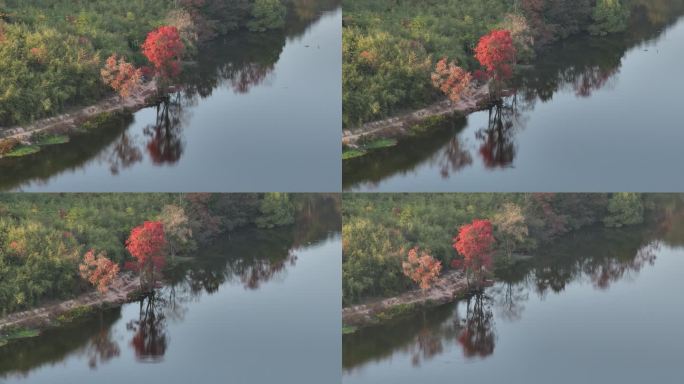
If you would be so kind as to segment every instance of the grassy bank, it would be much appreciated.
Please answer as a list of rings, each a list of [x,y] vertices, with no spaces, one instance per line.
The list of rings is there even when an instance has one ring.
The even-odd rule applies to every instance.
[[[70,142],[70,136],[63,134],[52,134],[48,133],[46,134],[36,135],[36,137],[32,137],[26,142],[21,142],[15,139],[5,139],[0,142],[0,158],[7,157],[21,157],[31,155],[40,152],[41,147],[64,144]]]
[[[71,143],[71,138],[81,135],[97,133],[96,129],[109,129],[130,122],[133,115],[125,109],[110,111],[103,111],[94,107],[90,107],[91,113],[87,115],[75,114],[53,121],[36,124],[33,130],[23,131],[15,135],[0,139],[0,158],[10,158],[23,157],[39,153],[45,147]]]
[[[398,140],[393,138],[382,138],[366,142],[368,143],[363,143],[354,148],[343,148],[343,152],[342,159],[345,160],[360,157],[365,155],[374,150],[392,147],[398,143]]]
[[[77,323],[94,315],[102,310],[116,307],[139,298],[136,283],[128,277],[120,280],[124,283],[117,284],[124,292],[101,295],[94,293],[88,293],[74,299],[33,309],[29,311],[13,314],[0,320],[0,349],[14,341],[38,336],[45,330]]]
[[[1,348],[7,345],[11,342],[17,340],[28,338],[36,337],[40,335],[40,331],[32,329],[25,329],[19,328],[12,330],[8,330],[4,333],[0,333],[0,348]]]

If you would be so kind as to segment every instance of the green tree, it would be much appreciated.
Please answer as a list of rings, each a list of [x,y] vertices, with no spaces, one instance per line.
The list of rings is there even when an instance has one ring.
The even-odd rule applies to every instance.
[[[622,32],[627,28],[627,24],[630,14],[628,7],[624,6],[620,0],[598,0],[592,16],[593,18],[593,23],[589,29],[592,34],[605,35],[611,33]]]
[[[281,0],[255,0],[252,10],[252,20],[249,21],[247,25],[250,31],[261,32],[271,29],[276,29],[284,27],[286,12],[286,7],[281,2]]]
[[[294,205],[291,201],[289,195],[284,193],[267,193],[261,202],[260,207],[261,216],[256,219],[257,226],[261,228],[271,228],[291,224],[294,222],[294,213],[295,209]]]
[[[608,213],[604,219],[604,224],[609,227],[621,227],[625,225],[633,225],[642,223],[643,219],[644,209],[641,195],[634,193],[616,193],[611,196],[608,203]]]
[[[368,220],[360,219],[345,222],[343,226],[343,299],[345,303],[355,302],[365,297],[384,296],[403,291],[410,286],[410,282],[403,272],[401,252],[392,243],[393,237],[387,229]]]

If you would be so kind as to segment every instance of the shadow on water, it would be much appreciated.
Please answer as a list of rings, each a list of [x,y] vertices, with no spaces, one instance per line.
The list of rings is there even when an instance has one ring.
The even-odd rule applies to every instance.
[[[81,321],[56,329],[48,330],[40,337],[28,339],[15,346],[8,348],[0,348],[0,378],[8,375],[19,376],[24,376],[37,367],[45,365],[52,365],[57,364],[69,356],[76,354],[88,357],[88,365],[93,369],[119,355],[121,346],[111,340],[110,327],[121,318],[121,309],[113,309],[100,313],[92,318],[85,321]],[[57,340],[60,342],[45,342],[45,340]]]
[[[26,378],[30,372],[44,366],[55,365],[74,358],[82,360],[93,370],[124,354],[124,349],[130,349],[138,363],[161,363],[170,348],[183,348],[173,344],[173,336],[169,325],[182,323],[195,304],[224,289],[254,291],[271,281],[286,280],[288,270],[296,268],[300,251],[323,243],[337,237],[341,231],[340,200],[337,196],[298,195],[296,202],[296,219],[294,224],[283,228],[265,230],[249,229],[230,234],[199,250],[193,257],[174,261],[164,273],[165,284],[148,297],[120,308],[102,311],[67,325],[45,331],[41,336],[14,342],[0,350],[0,378]],[[114,335],[115,326],[123,320],[121,312],[125,309],[136,315],[126,318],[124,335]]]
[[[385,178],[397,174],[409,174],[423,162],[439,163],[440,171],[448,176],[451,172],[455,172],[473,162],[470,154],[464,155],[462,145],[457,136],[463,129],[467,122],[465,118],[459,116],[437,123],[430,128],[434,133],[430,135],[418,137],[400,141],[395,147],[378,149],[367,155],[361,157],[345,160],[343,170],[343,187],[347,189],[363,184],[368,189],[372,189]],[[443,149],[445,141],[448,141],[447,148]]]
[[[117,170],[131,162],[136,162],[137,155],[133,155],[133,160],[125,160],[131,156],[130,152],[138,149],[130,149],[133,144],[133,139],[126,133],[126,129],[133,121],[133,114],[120,114],[111,117],[98,128],[96,132],[86,132],[73,136],[70,142],[66,144],[45,147],[39,152],[26,158],[10,158],[0,159],[0,172],[2,176],[0,180],[0,189],[12,190],[19,187],[28,180],[38,184],[45,183],[56,174],[81,168],[84,164],[92,159],[101,157],[111,160],[112,168]]]

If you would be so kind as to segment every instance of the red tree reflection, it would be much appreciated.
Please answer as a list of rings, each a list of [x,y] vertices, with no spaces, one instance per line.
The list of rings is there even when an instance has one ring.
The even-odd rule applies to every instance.
[[[518,104],[518,97],[517,94],[504,101],[500,102],[489,109],[488,125],[486,129],[482,129],[476,133],[476,138],[483,141],[479,151],[486,168],[501,168],[510,166],[514,161],[516,154],[516,146],[514,138],[516,128],[521,128],[524,124],[524,120],[521,113],[521,109]]]
[[[165,354],[168,344],[166,333],[166,326],[165,317],[160,308],[156,308],[157,302],[153,294],[140,301],[140,315],[139,320],[133,320],[127,324],[127,328],[135,333],[130,343],[135,352],[136,358],[141,361],[150,362],[160,361]]]
[[[472,299],[468,299],[466,317],[463,323],[463,328],[458,336],[458,341],[463,349],[463,353],[466,358],[484,358],[492,355],[494,351],[496,338],[494,328],[493,313],[486,302],[487,300],[483,294],[479,294],[474,297],[475,303],[471,309],[470,303]]]
[[[178,162],[183,153],[184,145],[182,138],[183,114],[183,110],[180,100],[180,95],[176,93],[175,97],[170,96],[161,103],[157,105],[156,123],[145,128],[145,134],[150,137],[146,146],[151,159],[153,163],[158,165],[167,164],[173,164]]]

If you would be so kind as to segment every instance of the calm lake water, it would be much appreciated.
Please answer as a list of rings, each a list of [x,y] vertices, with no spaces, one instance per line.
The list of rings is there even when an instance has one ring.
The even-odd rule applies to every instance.
[[[632,384],[654,382],[669,384],[681,383],[684,372],[682,361],[684,354],[684,307],[680,298],[684,285],[684,217],[681,213],[649,228],[615,229],[592,228],[575,233],[538,252],[535,257],[508,270],[497,271],[497,283],[486,290],[484,296],[429,310],[384,326],[365,329],[343,338],[343,355],[344,383],[400,384],[405,383],[615,383]]]
[[[605,37],[578,37],[569,39],[545,51],[533,67],[525,70],[520,77],[516,96],[506,99],[501,108],[472,114],[465,118],[456,118],[442,124],[428,137],[407,140],[395,148],[389,148],[369,156],[344,162],[344,189],[359,191],[513,191],[584,191],[679,191],[684,189],[684,179],[665,175],[679,173],[684,157],[681,147],[684,137],[679,114],[681,94],[684,83],[678,75],[684,55],[684,19],[678,18],[684,10],[674,8],[666,2],[654,2],[653,9],[639,9],[634,12],[629,33]]]
[[[180,95],[175,95],[167,109],[146,108],[132,115],[110,121],[91,134],[75,138],[71,143],[44,149],[41,153],[20,159],[0,159],[0,190],[51,191],[219,191],[223,192],[268,191],[298,192],[303,191],[335,192],[340,190],[341,64],[341,12],[339,0],[309,1],[296,1],[285,30],[258,34],[242,34],[212,43],[201,49],[197,64],[185,67],[184,76],[188,89]]]
[[[333,201],[312,203],[292,228],[234,234],[201,251],[194,261],[181,265],[165,275],[172,282],[161,290],[153,302],[131,303],[70,326],[48,331],[36,338],[14,343],[0,349],[0,382],[26,384],[131,383],[135,382],[166,383],[334,383],[339,382],[341,375],[341,319],[340,302],[331,298],[341,298],[341,251],[339,206]]]

